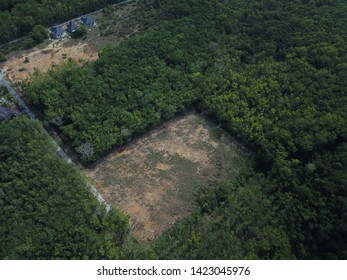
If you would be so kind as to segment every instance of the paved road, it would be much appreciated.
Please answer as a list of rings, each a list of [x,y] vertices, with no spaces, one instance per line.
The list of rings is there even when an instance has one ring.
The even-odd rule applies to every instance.
[[[1,72],[0,75],[0,85],[2,85],[6,87],[15,98],[18,103],[23,109],[26,114],[32,119],[36,119],[35,116],[26,105],[20,97],[7,81],[3,78],[3,74]]]
[[[0,71],[0,85],[1,85],[5,86],[14,97],[18,103],[22,108],[26,114],[31,118],[29,119],[35,120],[36,118],[35,116],[30,109],[29,109],[21,98],[13,88],[4,78],[4,76],[1,70]],[[72,163],[72,161],[69,157],[50,136],[46,130],[42,127],[42,130],[44,134],[48,135],[58,154],[60,156],[69,163]]]
[[[14,97],[18,103],[23,109],[24,111],[30,118],[31,119],[35,120],[36,118],[35,116],[27,106],[21,98],[13,88],[5,79],[1,69],[0,70],[0,87],[1,85],[5,86]],[[72,163],[72,161],[66,153],[62,150],[54,139],[50,136],[46,130],[42,127],[42,132],[47,135],[50,140],[52,144],[56,149],[57,154],[69,163]],[[102,196],[93,185],[89,184],[93,194],[101,204],[105,205],[107,211],[111,210],[111,206],[107,204],[103,197]]]

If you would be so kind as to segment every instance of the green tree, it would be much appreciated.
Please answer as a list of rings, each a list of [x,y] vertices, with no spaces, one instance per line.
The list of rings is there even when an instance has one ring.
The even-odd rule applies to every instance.
[[[79,171],[59,157],[47,136],[42,133],[42,128],[38,122],[34,122],[24,117],[20,117],[12,121],[0,125],[0,231],[0,259],[119,259],[124,257],[124,251],[122,247],[128,231],[128,218],[113,207],[109,213],[93,196],[87,181]]]
[[[237,250],[226,245],[234,243],[246,248],[240,251],[239,257],[266,258],[278,256],[280,245],[269,241],[289,238],[291,250],[297,258],[345,258],[347,229],[345,221],[346,205],[344,149],[346,141],[346,72],[347,58],[345,50],[347,39],[345,30],[347,15],[347,1],[275,1],[271,0],[229,1],[161,1],[140,1],[140,13],[146,13],[144,26],[156,25],[114,46],[108,47],[101,52],[99,61],[81,66],[73,62],[56,68],[24,85],[27,98],[40,110],[46,122],[60,115],[64,121],[58,128],[65,143],[74,151],[86,143],[93,143],[93,158],[84,162],[96,161],[114,148],[127,142],[157,124],[192,107],[197,107],[256,153],[256,169],[264,174],[267,183],[250,187],[248,206],[242,194],[247,192],[244,182],[239,186],[243,191],[230,187],[242,203],[235,202],[230,195],[224,201],[235,206],[219,205],[215,209],[205,200],[203,208],[213,208],[213,217],[198,213],[173,229],[158,246],[163,251],[162,258],[188,257],[193,258],[213,257],[202,254],[211,249],[203,246],[225,239],[226,243],[219,242],[216,251],[212,248],[213,255],[237,256]],[[251,212],[250,205],[257,209],[258,202],[260,214],[269,208],[269,216],[259,217]],[[248,211],[244,224],[239,218],[242,208]],[[69,13],[65,6],[59,2],[61,16]],[[177,236],[182,236],[173,250],[169,249]],[[218,191],[207,198],[212,200],[220,195]],[[12,15],[4,14],[4,18],[12,23]],[[6,29],[0,36],[11,36]],[[283,251],[288,252],[288,245],[285,241]],[[260,202],[253,196],[260,194]],[[243,232],[248,238],[241,239]],[[5,22],[0,18],[0,27]],[[266,231],[258,230],[261,225]],[[256,185],[251,180],[247,184]],[[235,226],[231,232],[229,225]],[[218,228],[223,229],[218,236]],[[258,227],[252,228],[252,222]]]
[[[261,190],[263,184],[268,183],[260,176],[246,180],[240,180],[235,183],[223,183],[217,191],[209,190],[202,190],[198,199],[201,213],[197,213],[181,222],[158,239],[154,247],[159,258],[170,259],[290,259],[294,257],[291,251],[289,239],[284,229],[280,224],[270,200],[265,197]]]
[[[6,57],[0,50],[0,62],[2,62],[6,61]]]
[[[36,44],[42,43],[44,40],[48,38],[48,32],[47,28],[41,25],[36,25],[30,33],[29,35],[33,40]]]
[[[72,33],[72,37],[75,38],[79,38],[85,36],[88,32],[88,31],[87,27],[83,25],[79,25],[76,29],[75,32]]]

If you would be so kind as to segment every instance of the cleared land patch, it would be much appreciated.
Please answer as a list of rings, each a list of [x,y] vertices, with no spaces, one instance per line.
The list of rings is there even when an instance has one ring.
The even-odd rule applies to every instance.
[[[49,70],[54,65],[58,65],[64,62],[69,58],[80,60],[95,61],[98,57],[98,53],[94,50],[86,43],[73,44],[69,42],[55,41],[43,49],[35,48],[11,58],[6,62],[2,66],[9,80],[14,83],[20,82],[29,77],[29,75],[34,73],[35,69],[45,72]]]
[[[37,69],[43,72],[47,72],[52,66],[62,64],[70,58],[75,60],[94,61],[98,59],[98,53],[106,46],[110,44],[117,44],[125,38],[128,38],[138,32],[141,28],[135,12],[137,5],[135,1],[111,9],[106,12],[99,12],[91,15],[96,21],[97,27],[89,31],[85,38],[74,39],[68,36],[60,40],[46,40],[46,42],[30,50],[15,51],[9,55],[9,59],[3,63],[0,63],[0,67],[4,70],[7,79],[14,83],[19,83],[29,77]]]
[[[190,114],[164,124],[128,146],[123,152],[114,152],[92,170],[87,171],[88,175],[92,177],[98,189],[109,204],[113,204],[130,215],[133,234],[140,240],[150,241],[157,237],[179,220],[190,214],[194,209],[194,195],[202,188],[215,186],[217,182],[234,177],[249,161],[249,154],[245,149],[222,130],[202,117],[196,114]]]

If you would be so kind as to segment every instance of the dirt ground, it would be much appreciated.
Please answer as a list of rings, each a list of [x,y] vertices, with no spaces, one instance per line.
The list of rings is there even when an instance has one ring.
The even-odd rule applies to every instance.
[[[52,66],[61,64],[69,58],[72,58],[76,60],[80,60],[95,61],[98,57],[98,53],[94,50],[86,43],[72,44],[69,42],[62,42],[55,40],[46,47],[42,49],[36,48],[26,52],[23,52],[11,58],[4,63],[2,67],[6,74],[8,79],[13,83],[21,82],[34,73],[35,69],[39,69],[42,73],[48,71]]]
[[[133,13],[136,7],[136,1],[116,8],[113,12],[106,15],[100,12],[91,16],[96,20],[97,27],[89,31],[85,39],[73,39],[68,35],[62,40],[51,40],[46,42],[35,48],[25,51],[17,51],[11,54],[6,62],[0,63],[0,67],[4,70],[7,78],[13,83],[19,83],[29,77],[37,68],[42,72],[46,72],[54,65],[58,65],[64,63],[67,59],[71,58],[75,60],[94,61],[98,58],[98,52],[109,44],[117,44],[122,40],[131,36],[137,32],[140,28],[136,19],[136,15]]]
[[[216,186],[216,182],[234,177],[249,161],[248,152],[240,145],[221,130],[202,117],[193,113],[183,117],[179,118],[167,123],[131,144],[122,152],[114,152],[92,170],[87,170],[88,175],[92,178],[96,186],[107,202],[121,209],[129,215],[133,234],[140,240],[149,242],[160,235],[177,221],[189,215],[195,209],[194,194],[203,188]]]

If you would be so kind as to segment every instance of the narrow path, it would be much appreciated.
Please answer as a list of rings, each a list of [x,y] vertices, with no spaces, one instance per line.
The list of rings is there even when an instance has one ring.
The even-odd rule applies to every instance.
[[[14,43],[16,43],[25,39],[29,38],[29,36],[27,35],[22,37],[21,37],[5,43],[1,44],[0,47],[1,48],[7,45]]]
[[[16,100],[21,107],[22,107],[24,111],[30,118],[30,119],[35,120],[37,119],[30,109],[29,109],[21,98],[9,83],[4,79],[4,76],[0,68],[0,86],[2,85],[6,87]],[[43,133],[47,135],[50,140],[50,141],[55,148],[58,155],[70,164],[73,163],[69,156],[64,152],[58,144],[43,127],[41,129]],[[90,187],[93,194],[101,204],[105,205],[107,211],[111,210],[111,206],[107,204],[103,197],[102,196],[97,190],[94,186],[88,183]]]

